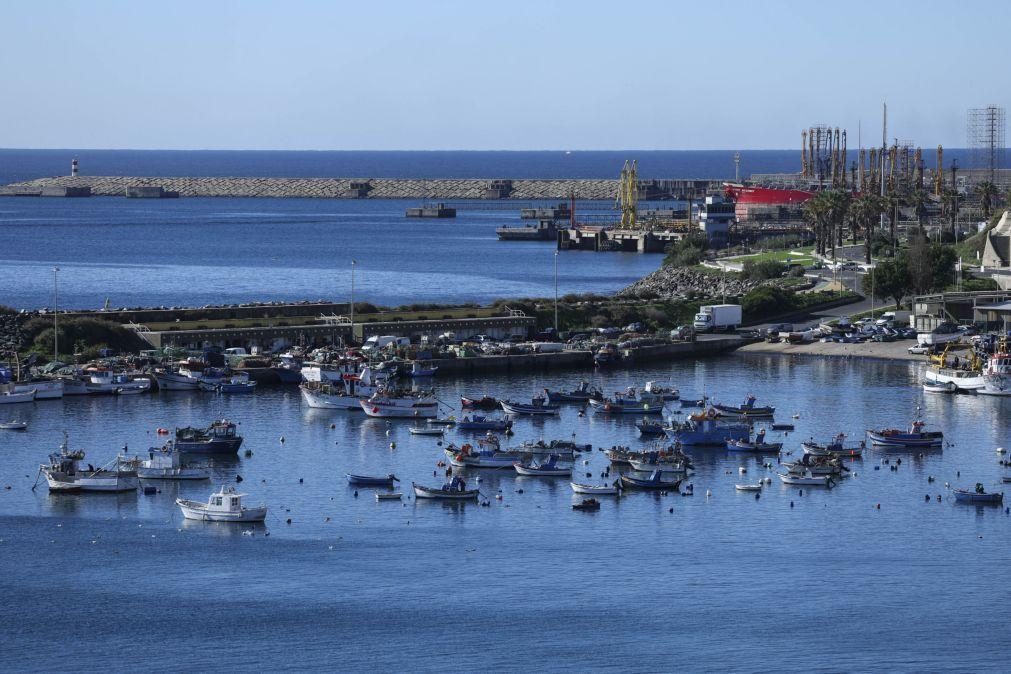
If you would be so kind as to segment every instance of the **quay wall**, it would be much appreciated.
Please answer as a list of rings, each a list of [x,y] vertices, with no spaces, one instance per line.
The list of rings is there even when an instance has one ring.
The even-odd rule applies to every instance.
[[[73,187],[88,187],[94,196],[125,196],[128,188],[157,188],[186,197],[248,197],[341,199],[346,198],[391,199],[485,199],[491,179],[388,179],[201,177],[66,176],[37,179],[0,187],[0,195],[33,195],[58,188]],[[507,198],[519,200],[567,199],[573,191],[577,199],[613,199],[618,190],[619,180],[599,179],[565,180],[544,179],[540,180],[514,180]]]
[[[209,177],[66,176],[42,178],[0,186],[0,196],[68,196],[72,195],[119,196],[142,194],[146,196],[308,198],[343,199],[490,200],[500,199],[521,200],[564,200],[572,196],[581,200],[611,200],[617,193],[620,184],[618,179],[527,179],[505,180],[481,179],[420,179]],[[641,198],[660,198],[674,194],[700,196],[721,190],[721,181],[712,179],[674,179],[666,181],[640,181]]]

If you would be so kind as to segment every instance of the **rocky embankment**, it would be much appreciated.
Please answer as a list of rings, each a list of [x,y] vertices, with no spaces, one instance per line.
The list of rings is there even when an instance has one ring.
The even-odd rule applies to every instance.
[[[616,297],[634,298],[639,297],[668,299],[672,300],[699,297],[712,297],[725,294],[729,297],[743,295],[762,284],[761,282],[749,281],[728,274],[725,280],[720,275],[703,273],[696,270],[681,267],[665,266],[618,292]]]
[[[22,348],[24,340],[22,328],[28,317],[26,315],[18,313],[8,313],[0,312],[0,357],[5,352]]]
[[[486,199],[493,182],[489,179],[397,179],[198,177],[64,176],[31,180],[0,187],[0,194],[36,194],[48,187],[88,187],[94,196],[124,196],[128,187],[158,187],[181,196],[224,197],[417,199]],[[567,200],[572,193],[578,199],[613,199],[618,189],[618,181],[610,179],[590,179],[560,180],[511,180],[502,197],[518,200]]]

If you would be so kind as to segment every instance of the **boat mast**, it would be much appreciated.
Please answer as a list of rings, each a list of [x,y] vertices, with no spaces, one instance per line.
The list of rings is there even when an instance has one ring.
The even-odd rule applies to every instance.
[[[58,334],[58,273],[61,269],[58,267],[53,267],[54,279],[54,310],[53,314],[54,322],[54,361],[59,361]]]
[[[353,344],[354,338],[354,313],[355,309],[354,296],[354,291],[355,269],[356,261],[352,258],[351,265],[351,286],[350,309],[351,332],[349,340],[349,345]]]

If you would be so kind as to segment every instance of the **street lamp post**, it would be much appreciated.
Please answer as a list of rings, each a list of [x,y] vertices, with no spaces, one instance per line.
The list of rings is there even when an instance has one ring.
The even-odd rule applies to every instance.
[[[351,264],[351,285],[350,308],[350,315],[351,327],[350,325],[351,332],[349,340],[349,344],[353,344],[354,338],[354,316],[355,308],[354,295],[355,273],[356,260],[352,259]]]
[[[558,338],[558,251],[554,251],[554,323],[555,337]]]
[[[54,361],[59,361],[58,333],[58,273],[61,269],[58,267],[53,267],[54,281],[54,357]]]

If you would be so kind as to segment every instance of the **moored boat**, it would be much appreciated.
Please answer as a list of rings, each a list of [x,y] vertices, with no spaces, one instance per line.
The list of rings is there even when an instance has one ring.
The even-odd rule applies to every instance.
[[[410,370],[406,373],[413,378],[419,378],[435,376],[438,370],[438,366],[433,366],[430,362],[422,361],[413,361]]]
[[[438,403],[434,396],[425,394],[420,395],[404,394],[396,394],[381,390],[366,400],[360,400],[359,404],[367,416],[375,418],[433,418],[438,416]]]
[[[412,488],[417,499],[451,500],[472,500],[477,499],[479,495],[479,491],[475,489],[471,490],[466,489],[466,482],[458,476],[454,476],[449,482],[444,484],[441,488],[434,488],[416,484],[412,482]]]
[[[586,511],[594,511],[600,509],[600,502],[593,498],[585,499],[579,503],[571,505],[573,510]]]
[[[621,483],[619,478],[609,485],[593,485],[570,482],[570,486],[573,492],[578,494],[601,495],[620,495],[621,489]]]
[[[712,408],[716,410],[718,416],[722,417],[745,418],[766,418],[774,416],[775,410],[775,406],[756,406],[757,398],[753,395],[748,395],[740,406],[733,406],[722,404],[715,404]]]
[[[476,415],[465,416],[455,424],[459,431],[493,431],[502,432],[512,427],[512,420],[508,418],[502,418],[488,417]]]
[[[491,396],[486,395],[478,397],[473,397],[461,396],[461,406],[466,409],[473,409],[494,410],[499,408],[499,401]]]
[[[846,443],[846,433],[838,433],[833,439],[826,443],[820,443],[816,442],[812,439],[801,443],[804,453],[817,456],[826,456],[847,457],[854,458],[862,456],[866,446],[863,441]]]
[[[22,431],[27,430],[28,422],[22,421],[13,420],[6,422],[0,422],[0,430],[7,430]]]
[[[105,466],[97,468],[90,465],[82,466],[86,453],[82,450],[69,450],[66,434],[58,452],[49,455],[49,463],[40,466],[40,471],[46,478],[50,492],[117,492],[134,491],[140,486],[136,471],[127,464],[121,464],[121,457],[118,457]]]
[[[957,503],[963,503],[985,505],[1002,505],[1004,493],[1000,492],[986,492],[982,483],[977,483],[974,489],[954,489],[952,492]]]
[[[596,389],[590,389],[589,382],[583,380],[576,388],[569,391],[555,391],[545,388],[544,392],[549,403],[558,403],[573,402],[584,403],[592,399],[600,399],[603,397],[600,391]]]
[[[267,507],[263,505],[251,508],[244,507],[241,500],[247,495],[239,493],[231,486],[222,486],[219,491],[213,492],[205,503],[184,499],[176,499],[176,503],[180,508],[185,519],[205,521],[251,523],[264,522],[267,512]]]
[[[443,436],[445,432],[443,428],[439,427],[425,427],[413,426],[408,429],[411,435],[428,436]]]
[[[640,434],[644,436],[664,436],[664,425],[661,423],[644,419],[635,424]]]
[[[868,430],[867,435],[873,446],[887,448],[938,448],[942,446],[943,440],[943,431],[923,431],[924,422],[918,419],[911,424],[908,432],[893,428],[878,430]]]
[[[572,466],[559,466],[557,455],[549,455],[545,461],[527,463],[517,462],[512,465],[518,475],[525,476],[560,477],[571,477],[573,470]]]
[[[182,461],[181,454],[175,447],[173,442],[168,442],[163,448],[149,448],[149,458],[145,460],[138,460],[136,468],[137,476],[143,480],[202,480],[210,478],[210,471],[205,468],[188,466]]]
[[[835,482],[830,475],[813,475],[810,471],[806,471],[802,474],[786,473],[777,473],[783,484],[797,486],[821,486],[830,488],[834,486]]]
[[[175,432],[175,448],[184,453],[236,453],[242,444],[243,438],[236,433],[237,425],[225,419],[215,421],[208,427],[203,429],[191,427],[177,428]]]
[[[727,443],[727,450],[735,452],[768,453],[777,453],[782,450],[783,443],[779,442],[765,442],[766,433],[765,429],[760,429],[753,440],[729,440]]]
[[[944,383],[939,383],[925,382],[922,386],[925,393],[945,394],[953,393],[958,390],[958,386],[953,382],[949,381]],[[986,391],[980,389],[979,393],[985,393]],[[1011,395],[1011,391],[1009,391],[1008,395]]]
[[[663,480],[661,470],[654,470],[647,478],[641,478],[624,474],[620,476],[621,483],[624,488],[630,488],[646,490],[664,490],[675,491],[679,489],[681,483],[681,479],[671,480]]]
[[[12,384],[7,384],[8,390],[0,390],[0,404],[17,404],[34,402],[36,394],[34,389],[25,392],[15,393]]]
[[[400,481],[395,475],[391,474],[384,476],[369,476],[356,474],[346,473],[346,479],[350,485],[359,486],[393,486],[394,481]]]
[[[762,486],[761,482],[756,484],[735,484],[735,489],[738,491],[744,491],[757,492],[762,490]]]
[[[556,404],[548,404],[543,396],[535,396],[529,404],[504,400],[500,402],[501,407],[507,414],[518,415],[538,416],[547,415],[553,415],[559,412],[560,406]]]
[[[751,428],[749,424],[740,422],[731,422],[719,420],[716,411],[712,408],[707,412],[694,414],[684,423],[664,429],[669,438],[685,446],[714,446],[725,447],[727,442],[733,440],[747,440],[750,436]]]

